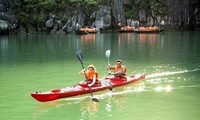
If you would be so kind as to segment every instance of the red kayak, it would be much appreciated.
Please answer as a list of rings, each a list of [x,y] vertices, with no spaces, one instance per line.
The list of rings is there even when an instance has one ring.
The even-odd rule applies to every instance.
[[[45,102],[55,100],[57,99],[70,97],[75,96],[86,94],[90,93],[90,90],[93,92],[96,92],[108,89],[112,86],[112,88],[113,88],[126,85],[137,81],[145,78],[145,74],[144,73],[135,75],[131,76],[128,76],[126,80],[114,77],[105,78],[101,80],[100,79],[101,85],[102,86],[95,87],[91,87],[91,90],[87,85],[78,83],[78,84],[75,85],[70,87],[60,88],[62,89],[57,89],[45,92],[35,92],[31,94],[31,96],[40,102]]]

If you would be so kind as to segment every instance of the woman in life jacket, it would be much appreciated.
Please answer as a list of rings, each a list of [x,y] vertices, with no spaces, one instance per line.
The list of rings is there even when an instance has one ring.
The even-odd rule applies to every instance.
[[[115,64],[114,66],[108,65],[107,69],[109,70],[113,70],[115,72],[111,74],[112,73],[108,73],[111,75],[115,75],[114,76],[123,80],[127,80],[126,79],[125,75],[126,77],[126,71],[127,71],[125,66],[122,65],[122,60],[118,59],[116,62],[116,66]]]
[[[93,66],[95,65],[90,65],[87,67],[87,71],[84,70],[86,69],[81,70],[79,73],[80,75],[84,75],[85,74],[87,78],[86,83],[85,82],[81,82],[81,84],[85,84],[89,86],[89,87],[93,86],[91,87],[96,87],[101,85],[101,84],[98,80],[98,72],[97,72],[95,67]]]

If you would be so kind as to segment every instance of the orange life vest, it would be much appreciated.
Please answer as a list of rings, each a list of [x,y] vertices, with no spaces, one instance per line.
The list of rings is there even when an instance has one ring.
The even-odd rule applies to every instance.
[[[115,73],[120,71],[120,70],[124,69],[124,73],[123,73],[120,75],[115,75],[115,77],[125,77],[126,73],[126,67],[124,66],[119,67],[116,65],[115,64],[114,71]]]
[[[96,76],[96,80],[94,85],[92,86],[99,86],[100,82],[98,80],[98,72],[94,72],[90,73],[87,71],[86,73],[87,81],[88,79],[87,84],[91,84],[93,82],[93,78],[95,74]]]

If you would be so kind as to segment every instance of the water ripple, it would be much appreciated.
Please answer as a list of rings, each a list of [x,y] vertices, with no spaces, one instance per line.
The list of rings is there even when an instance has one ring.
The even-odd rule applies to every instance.
[[[173,71],[174,72],[169,71],[157,73],[149,74],[151,75],[146,75],[146,78],[152,78],[165,76],[179,74],[191,72],[195,72],[200,71],[198,67],[197,69],[189,70]]]

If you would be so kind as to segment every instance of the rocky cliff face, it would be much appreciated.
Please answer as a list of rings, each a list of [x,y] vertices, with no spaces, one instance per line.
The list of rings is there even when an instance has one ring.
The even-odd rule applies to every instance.
[[[111,27],[114,21],[114,24],[121,23],[123,23],[123,25],[126,25],[126,19],[124,18],[123,11],[123,4],[128,2],[129,3],[131,1],[127,0],[114,0],[111,4],[105,5],[99,5],[95,11],[91,14],[90,18],[94,19],[95,21],[90,25],[88,26],[96,27],[98,29],[112,29]],[[77,25],[79,26],[77,27],[84,26],[85,16],[83,12],[82,11],[81,12],[79,7],[77,7],[78,14],[72,17],[68,20],[63,28],[63,30],[68,31],[72,31],[76,29]],[[126,2],[123,2],[124,1]]]
[[[17,19],[15,18],[14,11],[14,6],[12,0],[0,0],[0,34],[8,34],[8,33],[16,28],[18,23]]]
[[[117,24],[119,23],[123,26],[129,25],[130,26],[135,26],[136,21],[140,21],[140,25],[143,26],[147,25],[148,26],[159,25],[161,21],[165,21],[165,26],[172,27],[183,27],[188,25],[192,25],[192,27],[196,26],[196,27],[200,26],[200,3],[195,4],[190,2],[190,0],[168,0],[164,1],[164,6],[160,7],[160,14],[156,13],[154,8],[160,5],[155,2],[146,8],[142,5],[147,5],[142,0],[138,3],[133,3],[133,0],[108,0],[106,4],[97,4],[96,8],[90,13],[86,10],[85,12],[86,6],[81,5],[77,4],[72,14],[67,14],[65,17],[68,19],[64,21],[55,13],[46,13],[46,17],[49,16],[44,25],[47,32],[59,32],[63,31],[67,33],[75,30],[83,26],[92,26],[98,29],[116,29]],[[16,30],[19,21],[15,17],[15,8],[12,0],[0,0],[0,34],[6,34],[13,30]],[[133,19],[126,18],[125,14],[127,7],[135,14],[138,15],[138,19]],[[61,11],[61,13],[69,13],[72,11]],[[31,29],[31,23],[28,23],[28,27],[30,27],[25,29]],[[147,1],[149,0],[144,0]]]

